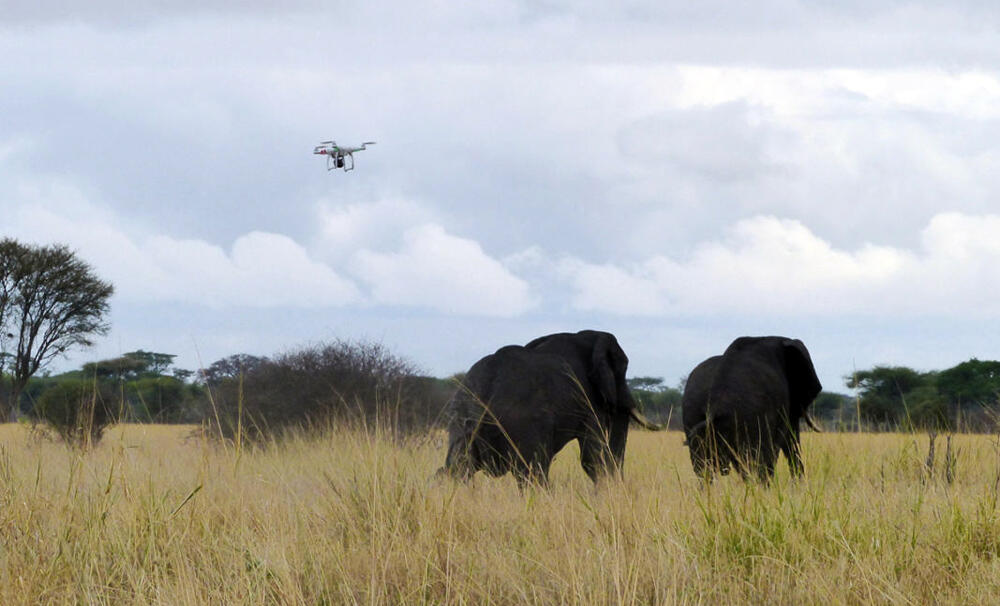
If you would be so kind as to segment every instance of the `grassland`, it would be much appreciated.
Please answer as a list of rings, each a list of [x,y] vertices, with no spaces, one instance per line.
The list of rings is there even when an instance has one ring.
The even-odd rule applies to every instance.
[[[302,438],[261,450],[227,448],[191,435],[191,427],[133,426],[115,427],[93,451],[80,453],[30,435],[22,426],[0,426],[0,604],[514,604],[749,603],[760,604],[945,603],[1000,604],[1000,513],[998,509],[998,447],[990,436],[958,436],[955,482],[944,481],[939,442],[938,469],[930,480],[924,471],[925,435],[808,434],[803,437],[807,478],[791,483],[783,466],[771,487],[748,485],[729,477],[704,490],[692,475],[680,434],[632,433],[624,480],[593,488],[568,448],[556,459],[550,489],[519,492],[513,480],[478,477],[471,487],[431,478],[444,456],[440,437],[399,444],[364,432],[340,431],[318,438]]]

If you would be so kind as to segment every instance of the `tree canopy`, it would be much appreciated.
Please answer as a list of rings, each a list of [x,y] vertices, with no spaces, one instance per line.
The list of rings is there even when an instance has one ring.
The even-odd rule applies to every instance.
[[[966,403],[992,404],[996,403],[1000,392],[1000,361],[983,361],[974,358],[939,373],[937,380],[937,388],[943,396],[959,404]]]
[[[951,429],[970,424],[984,428],[991,425],[1000,396],[1000,361],[981,361],[974,358],[945,370],[921,372],[904,366],[877,366],[846,377],[846,386],[858,390],[859,411],[863,419],[879,427],[922,427]]]
[[[102,378],[116,378],[122,380],[132,380],[144,377],[153,377],[163,375],[172,364],[175,355],[139,350],[123,354],[119,357],[84,364],[82,368],[83,372],[86,376],[94,376]]]
[[[90,266],[64,245],[25,245],[10,238],[0,239],[0,352],[7,355],[0,356],[0,371],[9,366],[11,377],[9,398],[0,405],[0,418],[8,418],[28,380],[41,368],[73,347],[91,345],[93,336],[106,334],[109,326],[105,320],[114,286],[97,278]]]

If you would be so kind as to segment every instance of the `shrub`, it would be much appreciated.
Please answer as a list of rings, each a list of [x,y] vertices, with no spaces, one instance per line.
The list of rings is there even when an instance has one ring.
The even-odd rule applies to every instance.
[[[423,430],[436,423],[450,393],[440,380],[417,377],[413,366],[378,344],[337,341],[330,344],[311,346],[269,358],[254,358],[254,363],[237,376],[226,375],[207,382],[212,402],[207,411],[207,424],[223,436],[231,438],[239,436],[257,440],[279,436],[288,429],[325,428],[333,424],[347,424],[386,429],[397,435]]]
[[[58,382],[40,395],[34,409],[36,417],[54,431],[69,444],[75,446],[85,446],[96,444],[100,439],[105,429],[115,421],[116,415],[115,399],[113,390],[107,386],[92,380],[72,379]]]

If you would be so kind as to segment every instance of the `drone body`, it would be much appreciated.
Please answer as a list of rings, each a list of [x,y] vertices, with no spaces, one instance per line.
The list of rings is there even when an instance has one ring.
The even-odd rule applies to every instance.
[[[338,145],[334,140],[322,142],[314,148],[314,154],[321,155],[325,155],[327,159],[327,171],[339,168],[346,172],[354,169],[354,163],[353,152],[365,150],[367,145],[374,145],[374,141],[365,142],[358,146],[348,146]]]

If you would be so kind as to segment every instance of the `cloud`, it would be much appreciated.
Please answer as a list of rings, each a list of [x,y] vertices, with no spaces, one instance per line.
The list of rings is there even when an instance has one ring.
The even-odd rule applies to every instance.
[[[297,0],[281,3],[280,8],[273,3],[256,1],[235,4],[231,2],[215,0],[204,2],[192,0],[173,0],[166,2],[155,0],[138,0],[124,5],[100,0],[83,5],[69,0],[41,0],[29,3],[10,3],[6,5],[7,23],[47,24],[52,23],[87,23],[125,25],[134,25],[154,23],[165,18],[178,18],[207,15],[257,14],[265,17],[283,13],[292,13],[322,7],[322,0]]]
[[[436,214],[416,201],[398,197],[387,197],[368,203],[352,203],[337,205],[322,200],[318,205],[318,234],[316,246],[331,258],[342,259],[361,248],[366,248],[379,250],[402,245],[402,235],[408,227],[434,221]]]
[[[343,305],[358,302],[362,297],[356,286],[329,267],[312,259],[306,250],[287,236],[257,231],[242,235],[234,241],[230,250],[203,240],[179,239],[164,235],[144,235],[119,224],[116,217],[87,202],[72,187],[54,187],[41,198],[58,193],[63,202],[55,206],[38,201],[18,207],[8,214],[2,234],[37,243],[59,242],[69,245],[103,277],[115,285],[117,298],[135,302],[174,301],[220,307],[234,306],[257,307],[315,307]]]
[[[499,261],[487,255],[476,241],[452,235],[435,223],[420,222],[431,214],[419,204],[405,199],[386,199],[370,204],[351,204],[339,207],[319,205],[316,242],[319,256],[286,235],[256,230],[237,236],[228,248],[206,240],[151,232],[147,226],[126,223],[117,214],[91,201],[79,187],[57,178],[21,181],[15,206],[4,215],[7,220],[0,234],[38,243],[62,242],[73,248],[103,276],[116,286],[117,297],[133,304],[178,302],[217,308],[311,308],[380,305],[423,307],[446,313],[504,317],[516,316],[537,305],[527,283]],[[370,287],[370,296],[335,268],[347,267],[358,280]]]
[[[573,286],[575,307],[581,310],[652,316],[737,314],[814,316],[823,314],[918,315],[997,315],[1000,310],[1000,216],[945,213],[935,216],[922,232],[919,251],[867,244],[852,250],[839,250],[797,221],[764,216],[738,221],[724,240],[701,243],[684,259],[656,256],[630,266],[588,263],[572,258],[559,262],[561,274]]]
[[[486,254],[478,242],[450,234],[437,220],[437,214],[422,204],[410,199],[391,197],[367,203],[354,203],[335,206],[325,202],[318,204],[319,224],[315,247],[328,257],[351,268],[352,274],[370,287],[372,300],[377,304],[424,307],[447,313],[508,317],[517,315],[537,304],[529,292],[528,282],[516,276],[518,255],[499,261]]]
[[[486,254],[477,242],[449,234],[439,225],[425,224],[406,230],[401,250],[396,253],[382,253],[362,249],[354,256],[353,274],[369,284],[375,303],[387,305],[416,305],[454,314],[510,317],[524,313],[536,304],[531,295],[528,283],[514,275],[499,262]]]
[[[188,241],[159,236],[150,239],[146,246],[153,264],[163,273],[173,278],[170,292],[181,293],[188,299],[214,306],[239,305],[255,307],[312,307],[335,306],[358,302],[361,295],[352,282],[340,277],[333,269],[312,259],[304,248],[287,236],[263,232],[252,232],[237,238],[228,254],[220,247],[201,241]]]
[[[712,106],[664,112],[638,120],[622,129],[618,137],[618,143],[624,156],[648,167],[669,166],[680,172],[689,172],[699,177],[720,182],[728,182],[750,179],[778,168],[768,149],[777,143],[781,132],[764,120],[764,112],[752,108],[744,101],[733,101]]]

